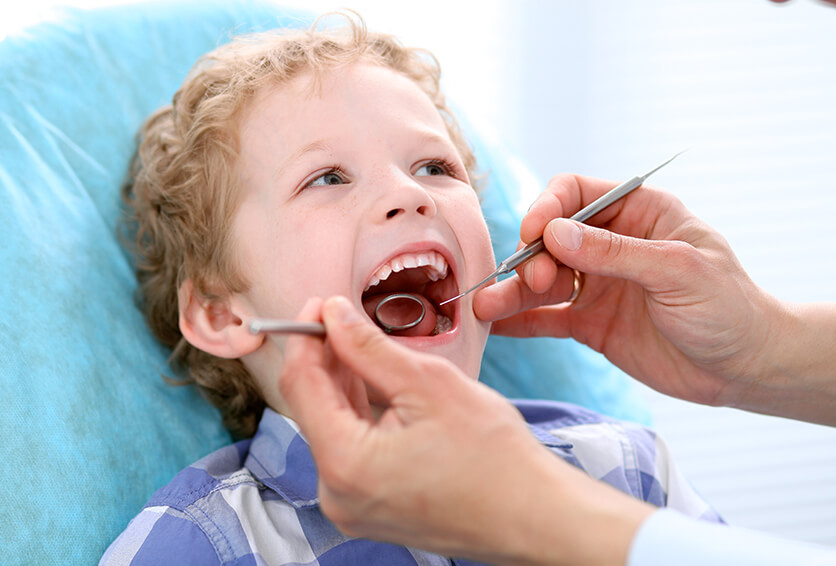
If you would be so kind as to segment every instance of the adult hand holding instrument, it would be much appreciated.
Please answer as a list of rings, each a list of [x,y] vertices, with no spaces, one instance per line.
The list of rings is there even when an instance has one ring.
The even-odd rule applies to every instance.
[[[584,222],[642,185],[647,178],[684,152],[684,149],[643,175],[634,177],[614,188],[569,218],[578,222]],[[541,237],[521,249],[500,263],[494,272],[490,274],[477,284],[456,296],[441,303],[441,305],[457,300],[474,291],[498,276],[510,272],[535,255],[545,250],[545,244]]]

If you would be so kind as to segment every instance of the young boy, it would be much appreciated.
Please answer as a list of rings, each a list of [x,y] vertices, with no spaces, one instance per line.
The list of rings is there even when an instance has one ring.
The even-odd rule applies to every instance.
[[[346,296],[361,310],[393,292],[415,293],[430,307],[432,319],[445,321],[395,338],[410,347],[446,358],[475,380],[490,326],[474,317],[470,296],[440,308],[439,303],[477,282],[495,267],[488,233],[472,183],[476,163],[439,91],[439,70],[434,59],[387,36],[367,32],[360,22],[349,21],[344,29],[264,34],[239,39],[202,58],[169,105],[152,116],[144,127],[138,156],[126,194],[135,224],[141,298],[150,326],[159,339],[174,349],[173,358],[222,413],[229,429],[238,437],[256,436],[210,455],[178,474],[170,484],[158,491],[103,557],[103,564],[219,563],[254,564],[450,564],[448,559],[422,551],[344,536],[318,510],[316,470],[308,447],[291,418],[276,384],[283,358],[283,341],[249,333],[247,322],[256,317],[295,318],[309,297]],[[518,404],[537,438],[557,455],[633,496],[711,520],[720,520],[675,471],[663,446],[651,432],[563,404]],[[371,407],[382,404],[380,395],[367,391]]]

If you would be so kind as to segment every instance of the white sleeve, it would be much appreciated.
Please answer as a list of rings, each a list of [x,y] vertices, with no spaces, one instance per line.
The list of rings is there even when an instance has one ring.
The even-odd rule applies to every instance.
[[[670,509],[662,509],[655,512],[642,524],[631,545],[627,566],[703,566],[707,564],[714,566],[787,566],[799,564],[810,566],[836,566],[836,548],[823,546],[777,538],[751,530],[710,523],[690,518]]]

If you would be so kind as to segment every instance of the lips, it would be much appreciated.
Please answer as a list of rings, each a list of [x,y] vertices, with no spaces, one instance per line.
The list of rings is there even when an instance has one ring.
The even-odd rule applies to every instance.
[[[369,279],[362,296],[364,309],[370,318],[377,323],[375,316],[375,308],[385,298],[395,293],[408,293],[419,299],[424,305],[426,313],[421,323],[410,329],[398,331],[391,333],[400,336],[434,336],[451,331],[455,326],[456,322],[455,318],[456,310],[454,305],[439,307],[440,303],[456,294],[458,288],[455,276],[444,254],[436,250],[427,249],[423,251],[400,253],[392,257],[374,270]],[[385,322],[390,326],[406,325],[414,320],[419,309],[413,300],[401,308],[394,302],[395,308],[387,308]]]

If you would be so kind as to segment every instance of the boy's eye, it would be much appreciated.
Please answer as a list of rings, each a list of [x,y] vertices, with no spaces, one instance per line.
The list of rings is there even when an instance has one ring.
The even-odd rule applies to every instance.
[[[430,162],[419,167],[414,174],[417,176],[427,176],[450,175],[449,168],[444,163],[438,162]]]
[[[340,185],[346,183],[346,180],[340,172],[336,170],[331,170],[313,179],[308,185],[310,187]]]

